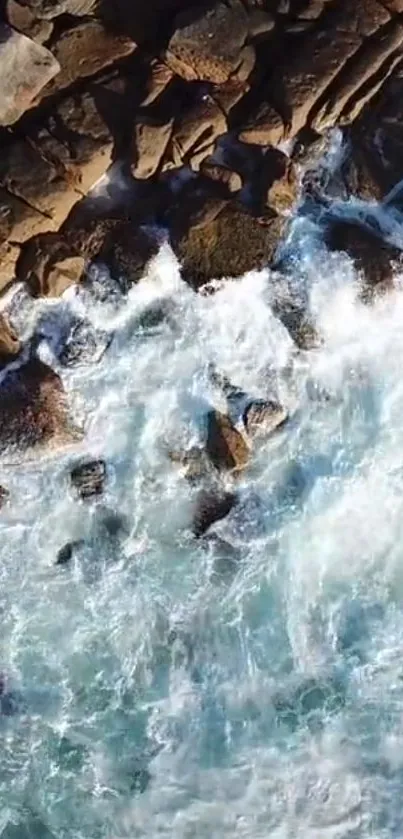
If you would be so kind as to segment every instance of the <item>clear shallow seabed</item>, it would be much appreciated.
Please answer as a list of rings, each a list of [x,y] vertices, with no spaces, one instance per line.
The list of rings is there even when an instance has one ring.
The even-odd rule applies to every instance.
[[[0,716],[0,826],[37,819],[35,839],[49,839],[44,826],[58,839],[135,839],[141,837],[276,839],[389,839],[403,835],[403,291],[398,288],[368,308],[358,301],[357,280],[347,257],[327,254],[319,229],[307,218],[295,217],[288,244],[295,257],[295,283],[307,296],[310,310],[325,339],[321,349],[299,354],[269,305],[278,279],[267,270],[227,284],[212,297],[196,295],[184,285],[170,248],[164,244],[146,279],[126,296],[98,303],[89,291],[70,291],[61,301],[20,305],[19,324],[27,335],[40,320],[50,335],[39,351],[61,373],[75,420],[85,425],[86,437],[75,451],[105,457],[109,466],[108,488],[102,502],[127,516],[128,531],[118,543],[95,529],[99,505],[80,505],[69,492],[68,471],[73,452],[13,463],[2,457],[1,478],[14,500],[0,515],[0,662],[15,703]],[[192,491],[167,456],[167,451],[198,440],[207,402],[224,407],[207,377],[211,362],[251,395],[280,398],[291,417],[282,431],[255,446],[249,467],[239,480],[240,505],[213,530],[237,550],[236,561],[194,541],[190,534]],[[88,317],[98,338],[93,358],[75,367],[57,367],[51,351],[73,311]],[[87,535],[92,541],[69,567],[54,567],[57,551],[65,542]],[[373,208],[396,242],[402,234],[399,220]],[[360,205],[350,204],[345,211],[357,213]],[[154,314],[163,302],[164,318]]]

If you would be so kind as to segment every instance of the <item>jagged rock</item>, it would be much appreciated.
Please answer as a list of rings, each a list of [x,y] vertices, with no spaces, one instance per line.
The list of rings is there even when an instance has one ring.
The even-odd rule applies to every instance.
[[[215,182],[222,185],[227,189],[229,193],[235,193],[240,191],[242,187],[242,177],[235,171],[230,169],[225,166],[204,160],[200,167],[200,173]]]
[[[166,61],[173,71],[188,81],[204,80],[216,83],[225,82],[236,69],[240,62],[240,53],[248,35],[248,18],[241,0],[230,0],[226,3],[220,2],[205,10],[195,7],[179,15],[175,21],[175,31],[169,43],[166,55]]]
[[[89,14],[92,10],[97,0],[20,0],[21,4],[28,7],[38,18],[51,19],[59,16],[63,14],[82,16]]]
[[[155,102],[161,94],[168,86],[174,77],[173,71],[163,62],[154,60],[151,64],[149,77],[146,84],[146,93],[144,98],[140,104],[144,107],[149,106]]]
[[[227,132],[227,121],[222,110],[210,95],[205,95],[202,100],[195,104],[181,115],[176,118],[173,132],[164,159],[164,170],[182,166],[184,164],[188,164],[197,172],[202,160],[210,155],[216,141],[221,136]]]
[[[216,522],[226,517],[235,505],[237,501],[237,495],[231,492],[227,492],[218,488],[202,489],[197,496],[193,516],[193,525],[192,527],[194,535],[199,538]]]
[[[118,228],[107,238],[99,255],[101,260],[107,264],[115,278],[122,278],[127,286],[135,284],[145,275],[148,266],[153,257],[158,253],[160,242],[153,233],[139,227],[131,222],[127,222]]]
[[[16,357],[19,353],[21,348],[21,344],[15,332],[11,327],[4,315],[0,314],[0,369]]]
[[[207,419],[207,429],[206,452],[210,460],[214,467],[221,471],[241,470],[247,465],[249,458],[249,448],[243,436],[233,425],[229,417],[215,410],[209,412]]]
[[[162,124],[145,117],[139,117],[136,121],[134,128],[132,150],[134,161],[131,167],[132,174],[135,178],[142,179],[147,179],[153,176],[157,171],[160,166],[172,134],[174,119]]]
[[[37,358],[31,358],[28,362],[16,370],[10,371],[0,386],[0,449],[3,450],[9,447],[21,450],[33,447],[39,444],[57,447],[77,441],[81,435],[69,420],[67,402],[60,377],[49,367]]]
[[[103,493],[106,476],[106,465],[104,461],[100,459],[98,460],[92,460],[80,463],[72,469],[70,475],[72,485],[79,497],[83,500],[87,500],[91,498],[99,496]]]
[[[41,20],[37,18],[28,7],[15,0],[6,0],[5,13],[7,21],[10,26],[39,43],[45,43],[50,37],[53,30],[53,23],[48,20]]]
[[[179,260],[183,278],[196,290],[213,279],[219,280],[224,277],[238,277],[251,270],[260,270],[268,266],[272,260],[285,227],[285,222],[281,217],[269,218],[256,218],[242,208],[227,202],[217,216],[202,226],[178,229],[173,232],[173,248]]]
[[[378,233],[356,221],[350,220],[337,219],[330,222],[325,234],[325,242],[330,251],[344,251],[352,260],[356,269],[362,276],[365,282],[371,286],[379,286],[386,287],[392,284],[394,267],[402,263],[402,250],[384,241]]]
[[[31,294],[35,297],[58,297],[71,285],[80,281],[84,273],[85,259],[80,255],[74,254],[66,240],[61,234],[49,232],[39,235],[28,241],[22,250],[16,265],[16,276],[18,280],[26,284]]]
[[[60,65],[49,50],[19,32],[4,24],[0,24],[0,63],[1,81],[0,104],[0,126],[7,126],[15,123],[30,106],[37,95],[53,77],[57,75],[60,69]]]
[[[131,54],[136,48],[136,44],[128,37],[116,35],[106,29],[100,21],[94,20],[88,20],[63,32],[55,43],[52,43],[52,53],[60,66],[60,73],[41,91],[41,98],[51,95],[68,87],[81,79],[94,75],[110,65]]]
[[[268,400],[254,400],[247,405],[243,413],[243,421],[247,432],[250,437],[264,436],[269,434],[285,422],[287,418],[287,411],[280,403]]]

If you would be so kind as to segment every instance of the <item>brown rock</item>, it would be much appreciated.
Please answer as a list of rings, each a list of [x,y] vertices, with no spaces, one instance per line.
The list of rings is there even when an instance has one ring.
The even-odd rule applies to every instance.
[[[128,222],[118,226],[107,238],[99,254],[101,260],[107,264],[113,275],[124,280],[125,284],[130,285],[135,284],[145,276],[148,266],[153,257],[159,252],[160,241],[151,233],[139,227],[134,223]]]
[[[247,465],[249,458],[249,449],[242,435],[232,424],[229,417],[217,411],[214,410],[209,412],[207,419],[207,431],[206,452],[213,465],[220,471],[234,470],[238,471],[242,469]]]
[[[103,69],[131,54],[136,48],[136,44],[128,37],[115,35],[107,30],[99,20],[88,20],[63,32],[57,41],[52,44],[52,52],[60,67],[60,72],[46,87],[41,93],[41,98],[51,95],[68,87],[80,79],[94,75]]]
[[[71,443],[79,439],[79,433],[69,421],[67,403],[62,383],[58,375],[49,367],[36,358],[33,358],[17,370],[10,371],[0,386],[0,449],[15,448],[19,450],[35,447],[40,444],[45,444],[55,447]]]
[[[39,92],[59,72],[60,67],[57,61],[47,49],[3,23],[0,27],[0,71],[1,75],[0,110],[0,126],[6,126],[15,123],[30,106]]]
[[[271,433],[277,428],[284,423],[287,418],[287,412],[280,403],[268,400],[254,400],[248,404],[243,413],[243,421],[248,434],[251,437],[265,436]]]
[[[282,118],[272,105],[266,102],[259,104],[250,117],[242,127],[238,134],[239,140],[247,144],[266,146],[268,145],[275,146],[285,138],[286,134],[286,127]]]
[[[104,461],[100,459],[98,460],[92,460],[80,463],[72,469],[70,476],[72,485],[79,496],[82,500],[87,500],[103,494],[106,475],[106,465]]]
[[[173,71],[188,81],[204,80],[216,83],[225,82],[240,63],[240,52],[245,43],[248,33],[248,19],[241,0],[228,0],[228,3],[220,2],[206,10],[195,8],[181,14],[175,19],[175,31],[170,41],[166,55],[166,61]]]
[[[19,354],[21,347],[20,342],[15,332],[11,327],[4,315],[0,314],[0,368],[4,366],[12,360]]]
[[[217,216],[202,226],[180,229],[173,232],[173,247],[181,265],[182,277],[196,290],[213,279],[219,280],[225,277],[238,277],[251,270],[260,270],[268,266],[274,257],[279,241],[285,229],[285,221],[280,217],[264,219],[252,216],[242,208],[228,202]]]
[[[80,281],[84,273],[85,261],[81,255],[74,253],[64,237],[58,233],[48,232],[34,237],[23,247],[16,266],[16,275],[18,280],[26,284],[31,294],[35,297],[58,297],[71,285]]]
[[[392,285],[394,267],[402,262],[402,253],[400,249],[387,243],[375,232],[356,221],[339,219],[330,222],[325,235],[325,242],[330,251],[343,251],[351,258],[357,271],[361,274],[365,282],[372,286],[381,286],[386,287]]]
[[[168,86],[174,77],[173,71],[165,63],[158,61],[153,61],[150,68],[150,74],[146,86],[146,95],[141,103],[143,107],[148,106],[155,102],[161,94]]]
[[[174,120],[172,119],[165,124],[161,124],[148,118],[149,119],[139,117],[135,124],[133,136],[133,156],[135,161],[132,165],[131,170],[134,177],[140,179],[147,179],[153,176],[157,171],[160,166],[172,134]]]
[[[203,489],[197,496],[193,518],[193,532],[196,537],[200,537],[216,522],[226,517],[235,505],[237,501],[237,497],[235,493],[222,491],[219,488]]]

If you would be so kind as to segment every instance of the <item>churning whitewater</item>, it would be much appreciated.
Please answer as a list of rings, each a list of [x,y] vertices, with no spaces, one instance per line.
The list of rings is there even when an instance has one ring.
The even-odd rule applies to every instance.
[[[20,290],[10,308],[21,332],[28,337],[40,322],[43,338],[38,351],[61,374],[77,424],[85,427],[85,440],[63,455],[2,459],[2,479],[16,500],[1,515],[0,663],[9,698],[0,716],[2,825],[31,816],[44,827],[37,834],[77,839],[130,839],[156,836],[179,839],[357,839],[402,837],[403,833],[403,359],[403,292],[398,288],[369,306],[359,301],[357,278],[347,257],[327,253],[319,225],[297,215],[286,246],[293,254],[295,284],[304,295],[324,343],[309,352],[299,352],[270,307],[280,279],[268,270],[224,283],[213,296],[197,295],[181,281],[180,270],[168,245],[164,243],[146,278],[124,298],[101,267],[94,268],[91,286],[67,292],[62,300],[28,302]],[[193,491],[167,453],[198,443],[207,403],[223,408],[208,372],[212,363],[247,394],[280,400],[290,419],[276,434],[256,444],[248,469],[238,479],[240,502],[228,517],[213,527],[223,541],[196,541],[190,531]],[[117,539],[96,527],[101,502],[82,506],[68,492],[68,466],[79,452],[106,458],[111,475],[102,503],[122,514],[127,526]],[[55,349],[78,313],[88,319],[84,358],[77,366],[58,366]],[[69,566],[55,566],[56,553],[65,542],[87,539]],[[402,234],[399,219],[375,211],[396,242]],[[359,213],[359,204],[350,204],[344,212]]]

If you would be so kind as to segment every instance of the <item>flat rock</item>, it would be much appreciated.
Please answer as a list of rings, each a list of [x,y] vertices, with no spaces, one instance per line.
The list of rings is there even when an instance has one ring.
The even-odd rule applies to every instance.
[[[209,488],[201,490],[197,496],[193,516],[193,522],[192,529],[195,536],[200,537],[216,522],[226,517],[235,505],[237,501],[237,494],[225,491],[219,488]]]
[[[31,105],[39,93],[51,79],[57,75],[60,69],[60,65],[49,50],[17,31],[3,23],[0,27],[0,64],[1,72],[0,113],[0,126],[13,125]]]
[[[224,83],[240,64],[240,52],[248,35],[248,20],[245,8],[240,0],[228,0],[228,3],[220,2],[205,10],[195,7],[177,17],[174,24],[175,31],[169,43],[165,58],[167,63],[173,71],[188,81],[203,80],[215,83]]]
[[[81,79],[94,75],[102,70],[133,53],[137,45],[128,37],[113,34],[106,29],[99,20],[88,20],[63,32],[55,43],[52,43],[52,54],[60,66],[60,73],[41,91],[41,98],[51,95],[68,87]]]
[[[100,459],[87,461],[77,464],[71,471],[70,476],[72,485],[79,497],[83,500],[87,500],[98,496],[103,493],[106,476],[106,465],[104,461]]]
[[[229,417],[218,411],[214,410],[209,412],[207,419],[207,429],[206,452],[213,466],[220,471],[237,471],[242,469],[247,465],[250,453],[249,448],[243,436],[233,425]]]
[[[260,270],[269,266],[274,256],[285,227],[284,219],[279,216],[272,218],[256,218],[241,207],[228,202],[214,218],[203,225],[173,232],[173,248],[179,260],[183,278],[193,287],[197,289],[214,279],[219,280],[223,278],[236,278],[251,270]]]
[[[0,449],[15,448],[21,451],[41,444],[54,448],[77,441],[81,436],[69,419],[67,402],[61,379],[52,369],[37,358],[33,358],[16,370],[10,371],[0,386]]]

